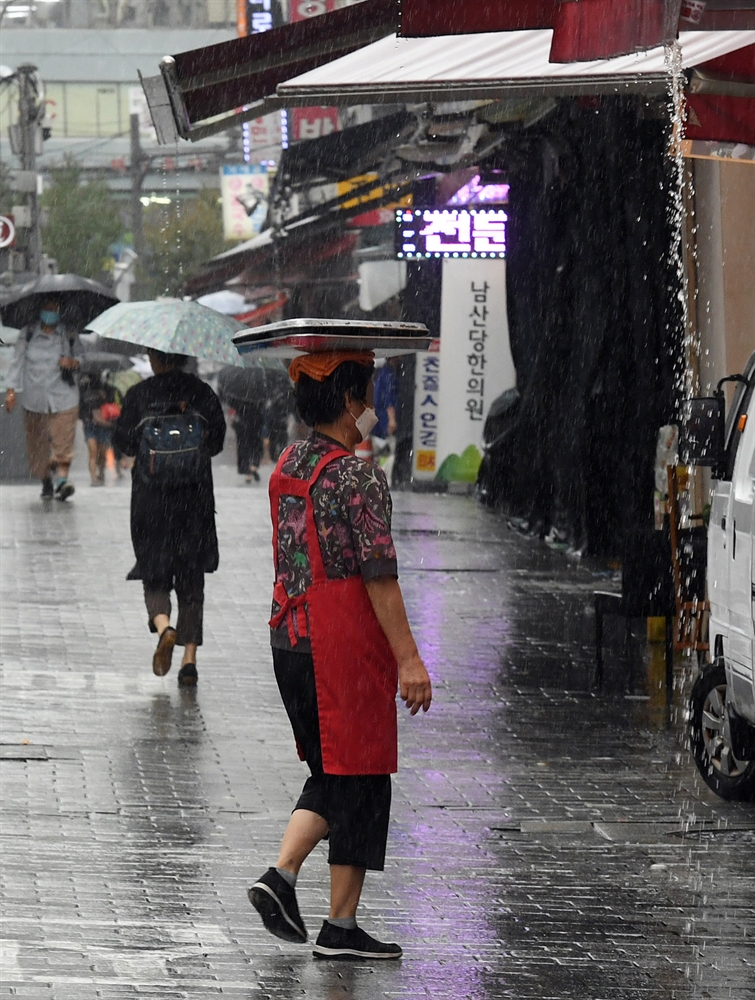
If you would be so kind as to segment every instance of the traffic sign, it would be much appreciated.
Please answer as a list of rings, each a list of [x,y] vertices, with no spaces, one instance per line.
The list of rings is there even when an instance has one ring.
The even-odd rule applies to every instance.
[[[16,229],[13,219],[7,216],[0,216],[0,249],[11,246],[15,243]]]

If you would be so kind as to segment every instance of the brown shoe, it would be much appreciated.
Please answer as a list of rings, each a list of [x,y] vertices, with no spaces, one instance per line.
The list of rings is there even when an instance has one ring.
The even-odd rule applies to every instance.
[[[161,634],[153,657],[153,673],[158,676],[163,676],[167,674],[171,668],[171,664],[173,649],[176,643],[177,635],[175,628],[167,626]]]

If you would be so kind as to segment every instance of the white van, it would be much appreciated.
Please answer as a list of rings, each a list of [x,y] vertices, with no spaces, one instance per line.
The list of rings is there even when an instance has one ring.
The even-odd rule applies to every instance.
[[[723,380],[738,383],[728,417],[724,420],[724,398],[720,382],[715,397],[690,401],[686,422],[682,461],[711,467],[714,476],[708,533],[708,597],[711,605],[709,631],[711,662],[704,667],[694,686],[690,702],[690,739],[695,761],[705,782],[719,795],[728,799],[750,799],[755,797],[755,352],[750,358],[743,374]]]

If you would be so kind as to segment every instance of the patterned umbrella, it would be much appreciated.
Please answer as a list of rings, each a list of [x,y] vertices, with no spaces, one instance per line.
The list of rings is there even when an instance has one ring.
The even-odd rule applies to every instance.
[[[120,303],[105,311],[90,323],[87,329],[111,340],[119,340],[144,348],[149,348],[170,354],[180,354],[211,361],[243,367],[243,363],[231,339],[234,334],[247,328],[237,320],[191,301],[178,301],[164,302],[148,301],[146,302]]]

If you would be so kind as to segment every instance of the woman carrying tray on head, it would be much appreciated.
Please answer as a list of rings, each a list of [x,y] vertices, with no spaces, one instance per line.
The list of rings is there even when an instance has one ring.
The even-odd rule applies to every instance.
[[[400,958],[400,946],[379,942],[356,925],[356,912],[366,871],[384,868],[391,795],[390,774],[397,770],[397,729],[395,697],[397,688],[412,715],[431,706],[431,683],[410,631],[397,578],[396,555],[391,535],[391,499],[383,470],[354,456],[354,449],[371,431],[376,420],[372,400],[373,353],[362,351],[341,351],[300,356],[289,366],[300,414],[313,433],[284,451],[270,481],[276,575],[270,633],[276,679],[301,755],[311,770],[285,832],[277,862],[248,891],[269,932],[289,941],[305,942],[308,936],[296,903],[295,882],[302,863],[320,841],[328,837],[331,880],[330,912],[313,947],[316,958]]]

